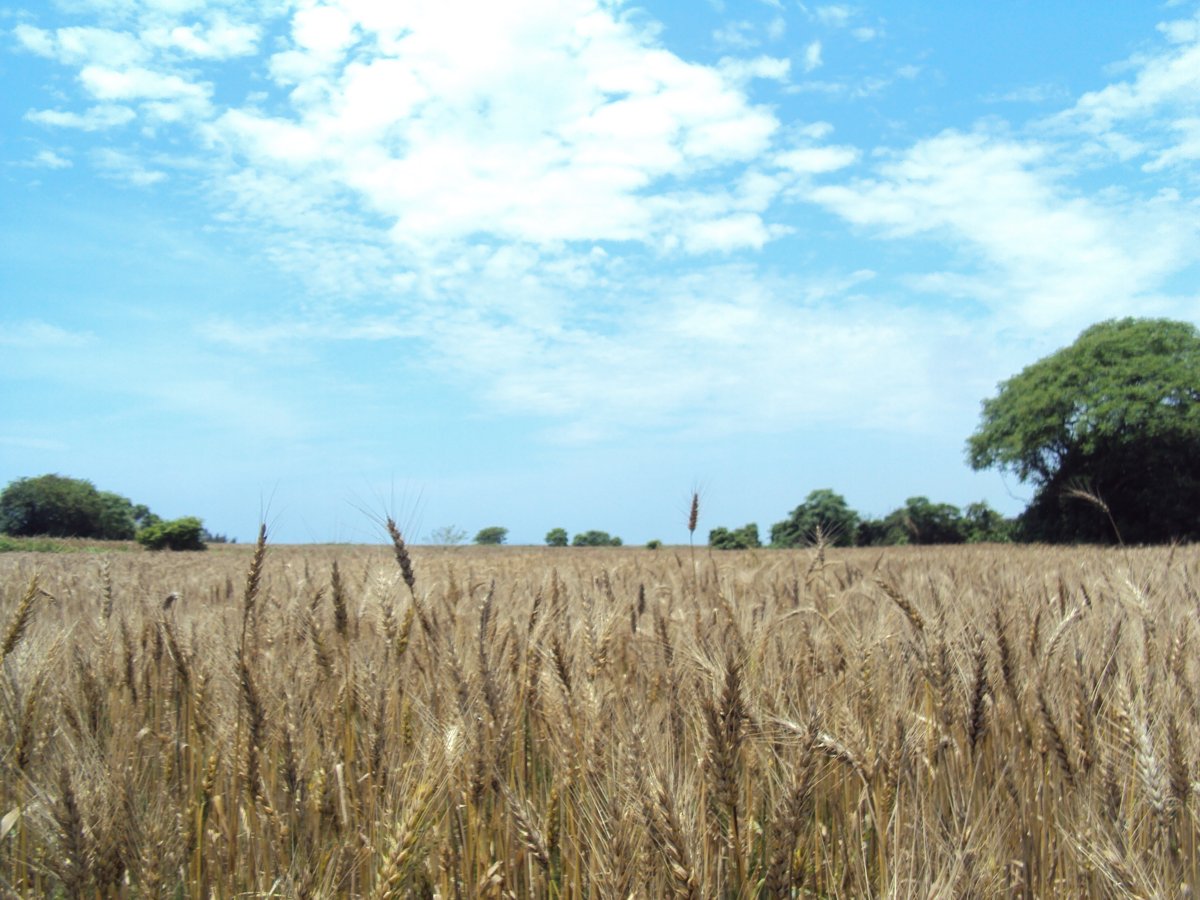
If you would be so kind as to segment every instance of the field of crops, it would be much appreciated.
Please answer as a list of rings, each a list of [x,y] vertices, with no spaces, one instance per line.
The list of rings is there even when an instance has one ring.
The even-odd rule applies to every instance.
[[[986,546],[928,549],[693,552],[685,549],[412,548],[223,546],[202,554],[0,554],[0,889],[5,895],[85,897],[1141,897],[1186,895],[1197,885],[1200,556],[1193,547],[1113,550]]]

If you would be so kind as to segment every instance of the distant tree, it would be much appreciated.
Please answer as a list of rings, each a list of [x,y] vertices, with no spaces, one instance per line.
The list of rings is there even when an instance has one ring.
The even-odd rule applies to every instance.
[[[112,540],[131,539],[135,530],[135,509],[128,499],[114,493],[98,491],[90,481],[48,474],[42,476],[19,479],[9,484],[0,495],[0,531],[16,536],[45,535],[59,537],[79,537]]]
[[[662,541],[658,539],[650,539],[646,545],[646,549],[653,550],[659,550],[662,546]]]
[[[478,545],[499,545],[504,543],[508,533],[508,529],[500,526],[490,526],[482,529],[475,535],[474,542]]]
[[[441,546],[455,546],[461,544],[466,540],[467,532],[452,525],[447,525],[433,529],[429,536],[429,540],[431,544]]]
[[[138,531],[137,541],[150,550],[158,550],[167,549],[175,551],[198,550],[205,550],[206,546],[202,539],[203,529],[202,521],[195,517],[185,517],[175,520],[156,523]]]
[[[909,497],[904,506],[894,510],[882,519],[862,521],[858,529],[858,544],[864,546],[882,546],[912,544],[957,544],[970,539],[972,526],[955,505],[944,503],[934,503],[924,496]]]
[[[138,504],[133,507],[133,517],[137,528],[143,528],[155,524],[162,521],[160,517],[150,511],[148,507],[143,504]]]
[[[741,528],[732,530],[721,527],[710,530],[709,537],[709,546],[714,549],[727,550],[750,549],[761,547],[757,524],[749,523]]]
[[[99,527],[97,537],[107,540],[130,540],[135,537],[137,526],[134,514],[135,507],[129,499],[111,492],[99,492],[100,506]]]
[[[1016,533],[1017,523],[1015,519],[1008,518],[990,507],[986,502],[982,501],[966,505],[963,515],[963,523],[967,542],[972,543],[988,542],[1007,543],[1013,541]]]
[[[814,541],[819,533],[829,544],[836,546],[851,546],[855,543],[859,520],[858,514],[848,506],[844,498],[830,489],[819,489],[811,492],[802,504],[795,508],[787,519],[772,526],[771,531],[771,547],[798,547]]]
[[[589,531],[575,535],[572,541],[572,545],[577,547],[584,546],[596,547],[597,546],[621,546],[622,542],[619,537],[610,536],[607,532],[595,530],[589,530]]]
[[[965,528],[958,507],[945,503],[933,503],[925,496],[909,497],[902,512],[911,537],[910,543],[919,544],[950,544],[961,543],[966,540]]]
[[[909,543],[909,534],[903,523],[894,518],[895,513],[881,519],[861,519],[856,532],[856,545],[861,546],[889,546]]]
[[[562,528],[553,528],[545,535],[545,542],[548,546],[555,547],[564,547],[568,546],[569,540],[568,532]]]
[[[1200,539],[1200,409],[1200,330],[1190,323],[1158,319],[1127,319],[1104,321],[1083,331],[1074,343],[1030,365],[1000,385],[996,396],[983,402],[980,426],[966,444],[971,467],[1008,470],[1037,491],[1019,520],[1023,538],[1053,541],[1125,541],[1150,542]]]

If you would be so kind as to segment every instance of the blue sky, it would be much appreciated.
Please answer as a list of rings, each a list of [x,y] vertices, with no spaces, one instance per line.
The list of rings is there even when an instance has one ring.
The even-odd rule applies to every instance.
[[[1200,322],[1196,268],[1200,145],[1200,19],[1196,3],[1034,3],[520,0],[194,2],[190,0],[69,0],[0,7],[0,379],[0,480],[51,472],[87,478],[168,515],[200,514],[212,530],[251,539],[264,509],[280,542],[381,540],[377,517],[392,512],[418,541],[439,526],[508,526],[512,541],[538,543],[549,528],[609,530],[629,542],[684,541],[689,491],[702,489],[701,529],[757,522],[764,533],[814,488],[833,487],[863,514],[882,515],[917,494],[961,505],[983,498],[1009,514],[1022,509],[1029,487],[965,466],[963,444],[997,383],[1105,317],[1146,314]]]

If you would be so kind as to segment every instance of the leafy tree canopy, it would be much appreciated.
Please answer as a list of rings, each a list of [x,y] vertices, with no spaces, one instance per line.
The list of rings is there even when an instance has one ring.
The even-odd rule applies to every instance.
[[[555,547],[566,547],[569,541],[569,537],[565,528],[552,528],[546,535],[545,542],[548,546]]]
[[[729,550],[750,549],[761,547],[757,523],[749,523],[741,528],[731,530],[721,527],[712,529],[709,534],[709,546],[715,549]]]
[[[503,544],[507,537],[508,529],[500,526],[491,526],[481,529],[475,536],[474,543],[481,545],[498,545]]]
[[[589,531],[575,535],[572,541],[572,546],[621,546],[622,542],[619,537],[611,536],[606,532],[597,530],[589,530]]]
[[[1112,540],[1114,525],[1125,539],[1145,542],[1200,537],[1200,470],[1194,462],[1200,455],[1200,332],[1191,324],[1167,320],[1126,318],[1099,323],[1085,330],[1073,344],[1042,359],[1000,385],[997,395],[983,402],[980,427],[967,441],[968,462],[976,469],[996,467],[1034,485],[1036,496],[1020,519],[1024,537],[1045,540]]]
[[[0,495],[0,531],[15,536],[42,535],[60,537],[80,537],[107,540],[126,540],[134,538],[137,527],[151,514],[145,506],[136,507],[126,498],[115,493],[98,491],[90,481],[51,474],[19,479],[9,484]]]
[[[792,547],[801,546],[816,539],[818,534],[832,546],[852,546],[855,542],[859,519],[858,514],[848,506],[844,498],[830,489],[818,489],[811,491],[803,503],[794,509],[787,520],[774,524],[771,529],[771,546],[776,547]]]
[[[185,517],[170,521],[160,521],[138,531],[136,540],[148,549],[153,550],[168,549],[174,551],[203,550],[207,549],[203,539],[204,530],[201,519],[194,517]]]

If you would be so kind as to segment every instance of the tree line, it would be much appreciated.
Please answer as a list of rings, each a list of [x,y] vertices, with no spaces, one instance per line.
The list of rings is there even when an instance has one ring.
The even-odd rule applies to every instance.
[[[52,474],[22,478],[9,483],[0,495],[0,533],[15,537],[32,537],[37,536],[119,541],[134,540],[151,550],[204,550],[208,542],[226,542],[225,536],[208,533],[199,517],[189,516],[166,521],[143,504],[135,504],[128,498],[113,492],[98,490],[91,481]]]
[[[1190,323],[1161,319],[1128,318],[1101,322],[1084,330],[1074,343],[1041,359],[999,385],[996,395],[982,402],[980,426],[966,441],[967,462],[976,470],[994,468],[1011,474],[1034,489],[1031,501],[1021,515],[1009,520],[980,502],[962,509],[916,496],[880,520],[862,519],[833,490],[815,490],[783,521],[771,527],[770,545],[787,547],[818,539],[837,545],[957,543],[976,541],[1034,541],[1054,543],[1156,543],[1200,540],[1200,331]],[[717,528],[710,533],[710,546],[729,549],[760,546],[756,524],[737,529]]]
[[[984,502],[973,503],[962,509],[947,503],[935,503],[923,496],[909,498],[903,506],[878,519],[866,518],[850,507],[843,496],[830,489],[813,490],[784,520],[774,524],[770,529],[769,546],[777,548],[799,547],[818,542],[830,546],[876,546],[914,544],[945,544],[1012,541],[1017,531],[1017,520],[1005,517]],[[709,532],[708,545],[714,549],[731,550],[763,547],[757,524],[751,523],[739,528],[716,527]]]
[[[817,489],[770,531],[770,546],[791,547],[815,540],[835,545],[941,544],[986,541],[1150,543],[1200,540],[1200,331],[1189,322],[1130,318],[1100,322],[1083,331],[1075,342],[1030,365],[998,386],[997,395],[982,402],[980,426],[966,441],[967,463],[976,470],[996,467],[1034,488],[1032,500],[1019,516],[1008,519],[982,502],[960,508],[917,495],[879,520],[861,517],[832,489]],[[14,536],[80,537],[138,541],[151,548],[194,549],[225,538],[208,534],[196,516],[165,522],[146,507],[80,479],[46,475],[14,481],[0,495],[0,532]],[[715,527],[708,536],[712,548],[730,549],[762,546],[756,523],[734,529]],[[548,546],[621,546],[621,539],[596,529],[569,536],[564,528],[553,528],[546,536]],[[504,544],[508,529],[491,525],[476,534],[476,544]],[[431,534],[433,543],[457,544],[467,535],[450,525]],[[696,510],[694,498],[688,531],[694,533]]]

